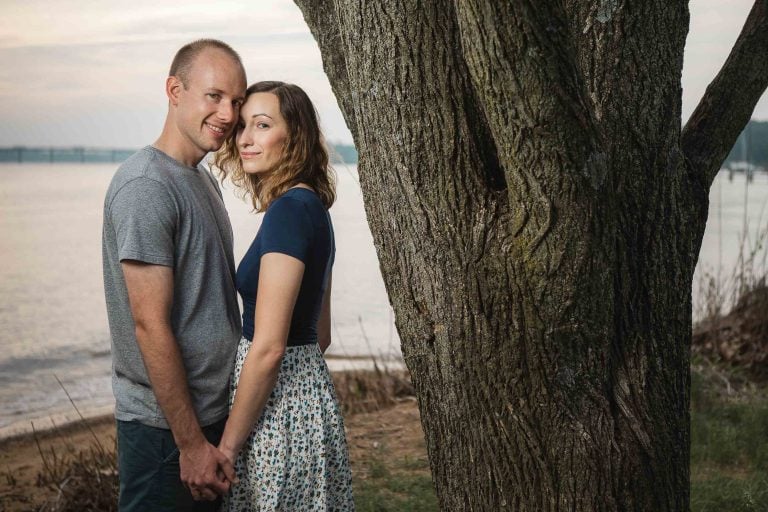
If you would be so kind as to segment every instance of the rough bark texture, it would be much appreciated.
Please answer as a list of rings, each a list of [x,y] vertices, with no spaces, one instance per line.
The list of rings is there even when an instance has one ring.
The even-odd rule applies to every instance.
[[[551,2],[475,0],[454,1],[297,1],[322,51],[324,64],[360,153],[359,171],[368,217],[408,365],[416,386],[435,484],[442,510],[458,511],[688,511],[689,498],[689,348],[691,333],[691,280],[706,219],[708,183],[726,152],[706,152],[698,141],[681,148],[681,68],[688,18],[686,1],[647,2],[566,0]],[[749,94],[728,99],[739,114],[726,126],[708,130],[704,137],[730,148],[765,85],[765,72],[756,72]],[[729,72],[739,74],[766,31],[764,3],[752,23],[757,43],[744,43]],[[727,93],[707,93],[718,106]],[[696,127],[687,140],[696,141]]]

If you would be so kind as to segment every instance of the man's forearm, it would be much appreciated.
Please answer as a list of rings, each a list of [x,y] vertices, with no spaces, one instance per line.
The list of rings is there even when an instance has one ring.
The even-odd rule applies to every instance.
[[[186,371],[178,345],[169,326],[165,327],[144,328],[137,325],[136,335],[150,382],[159,406],[162,411],[180,449],[198,442],[205,441],[191,398],[187,382]]]

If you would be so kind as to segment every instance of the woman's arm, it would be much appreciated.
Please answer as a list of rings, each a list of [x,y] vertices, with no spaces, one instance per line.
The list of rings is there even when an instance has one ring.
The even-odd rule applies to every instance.
[[[327,285],[322,302],[321,311],[317,326],[318,332],[318,342],[320,350],[324,353],[331,343],[331,296],[332,272],[329,270]]]
[[[258,288],[255,311],[255,330],[253,340],[242,368],[233,405],[219,447],[222,452],[234,461],[241,447],[249,435],[276,383],[289,332],[293,311],[300,287],[305,267],[301,260],[281,253],[267,253],[262,256],[260,264]]]

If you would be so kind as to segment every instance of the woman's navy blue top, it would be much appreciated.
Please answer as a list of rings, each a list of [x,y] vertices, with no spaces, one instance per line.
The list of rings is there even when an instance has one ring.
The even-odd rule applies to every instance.
[[[335,245],[332,225],[328,212],[315,192],[304,188],[292,188],[271,203],[267,209],[257,235],[237,268],[236,284],[243,301],[243,336],[252,341],[254,332],[254,318],[261,257],[265,254],[274,252],[289,255],[302,261],[306,265],[293,313],[287,342],[287,346],[304,345],[317,342],[317,324],[320,314],[323,296],[327,286],[328,277],[335,255]]]

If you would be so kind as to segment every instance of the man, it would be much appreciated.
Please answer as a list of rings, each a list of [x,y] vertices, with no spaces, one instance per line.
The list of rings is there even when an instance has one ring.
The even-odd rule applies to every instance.
[[[227,44],[214,40],[199,40],[182,47],[174,59],[166,85],[169,107],[163,131],[156,142],[133,155],[116,171],[105,198],[103,234],[103,270],[113,358],[113,387],[116,403],[120,488],[119,509],[123,511],[217,510],[219,498],[237,480],[231,462],[217,448],[227,414],[227,386],[241,329],[235,286],[232,230],[216,180],[199,163],[208,152],[218,150],[237,124],[246,86],[245,74],[239,57]]]

